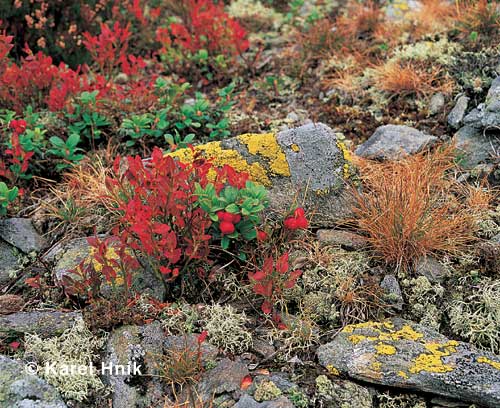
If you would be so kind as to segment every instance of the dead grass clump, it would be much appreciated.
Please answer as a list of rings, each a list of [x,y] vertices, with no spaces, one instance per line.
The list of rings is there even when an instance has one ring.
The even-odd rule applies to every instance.
[[[451,93],[453,89],[453,81],[447,77],[444,71],[439,66],[427,66],[424,64],[411,61],[398,61],[390,60],[384,64],[374,68],[371,72],[373,86],[379,90],[387,93],[391,95],[404,96],[414,96],[418,98],[426,97],[435,93],[440,92],[447,94]]]
[[[375,253],[388,264],[392,264],[399,270],[408,270],[416,260],[425,255],[442,252],[456,255],[474,240],[475,216],[457,196],[458,184],[448,173],[454,166],[454,146],[449,146],[428,154],[423,153],[408,157],[402,160],[381,163],[363,160],[359,161],[364,192],[354,191],[355,199],[354,211],[356,224],[367,235]]]
[[[480,0],[457,0],[456,3],[457,14],[456,27],[461,32],[463,37],[467,37],[473,34],[483,40],[487,40],[498,33],[500,29],[500,11],[498,8],[498,4],[496,1]]]

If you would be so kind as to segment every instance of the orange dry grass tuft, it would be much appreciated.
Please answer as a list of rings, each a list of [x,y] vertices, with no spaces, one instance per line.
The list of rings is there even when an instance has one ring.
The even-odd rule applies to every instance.
[[[409,14],[408,19],[412,24],[411,29],[412,36],[418,38],[426,35],[430,35],[446,31],[452,27],[456,20],[456,9],[452,3],[446,0],[423,0],[421,3],[421,7]]]
[[[387,93],[400,96],[411,96],[424,97],[437,92],[450,93],[453,89],[453,83],[451,79],[447,78],[445,72],[439,67],[426,67],[425,64],[408,61],[404,62],[394,61],[388,61],[388,62],[373,69],[373,86]]]
[[[486,39],[495,34],[500,30],[500,11],[497,2],[485,0],[456,0],[457,19],[456,24],[457,28],[462,32],[464,36],[467,36],[474,32],[482,36]]]
[[[359,160],[364,192],[354,191],[356,205],[353,209],[357,224],[362,231],[366,233],[376,255],[398,269],[409,269],[417,259],[431,253],[445,252],[453,254],[462,251],[474,238],[473,233],[475,228],[474,215],[463,202],[458,199],[455,193],[459,190],[458,183],[452,178],[447,176],[447,172],[454,167],[453,158],[453,145],[426,155],[423,153],[398,161],[383,163]]]

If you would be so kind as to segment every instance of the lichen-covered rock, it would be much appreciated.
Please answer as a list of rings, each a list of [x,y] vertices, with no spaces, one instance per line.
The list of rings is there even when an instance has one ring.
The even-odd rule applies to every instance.
[[[407,15],[409,13],[413,11],[417,10],[421,7],[421,3],[416,0],[396,0],[388,2],[385,8],[385,13],[386,17],[390,20],[399,21],[403,21]]]
[[[165,337],[162,328],[158,323],[144,326],[124,326],[112,332],[108,340],[106,355],[102,364],[116,366],[121,365],[125,366],[136,363],[142,375],[158,375],[153,363],[162,353],[162,343]],[[146,382],[147,377],[143,377],[133,374],[123,375],[107,371],[103,373],[103,380],[113,388],[112,401],[115,408],[162,406],[161,402],[165,393],[165,387],[157,377],[152,377]],[[144,378],[145,383],[138,382],[140,378]]]
[[[500,406],[500,357],[490,353],[480,351],[470,344],[451,340],[435,331],[406,320],[397,318],[381,322],[369,322],[346,326],[331,342],[318,348],[319,362],[328,369],[361,380],[383,385],[407,388],[460,399],[493,408]]]
[[[349,196],[345,188],[345,182],[352,174],[353,170],[350,161],[350,153],[330,128],[320,123],[311,123],[295,129],[286,130],[276,134],[246,134],[218,142],[212,142],[195,147],[195,152],[201,153],[206,157],[212,159],[214,164],[220,166],[227,164],[238,170],[249,173],[252,180],[265,186],[269,189],[271,207],[280,210],[287,210],[296,202],[304,202],[306,209],[314,211],[313,224],[326,225],[337,222],[350,215]],[[170,155],[184,162],[192,161],[194,153],[189,149],[180,149]]]
[[[228,393],[236,391],[240,389],[242,381],[249,373],[247,366],[243,363],[239,361],[232,361],[226,358],[217,363],[219,364],[214,368],[205,372],[196,387],[197,394],[200,395],[202,400],[207,401],[212,397],[224,393]]]
[[[33,226],[30,219],[22,218],[11,218],[0,221],[0,237],[7,242],[25,253],[38,252],[45,247],[46,243],[42,236],[40,236]]]
[[[376,129],[372,136],[355,150],[355,154],[361,157],[378,160],[395,160],[400,159],[407,155],[418,153],[426,147],[430,146],[439,140],[436,137],[428,135],[416,129],[402,125],[384,125]]]
[[[91,262],[92,258],[93,248],[88,244],[86,237],[82,238],[77,238],[70,241],[55,246],[44,256],[44,260],[55,264],[53,271],[56,282],[64,286],[65,282],[64,277],[70,274],[70,271],[74,269],[84,260]],[[132,281],[132,288],[140,293],[148,294],[158,299],[163,299],[165,292],[164,286],[155,273],[148,268],[135,271]],[[118,255],[112,245],[110,246],[107,253],[108,258],[117,258]],[[103,284],[102,293],[105,297],[111,295],[111,287]],[[97,271],[103,267],[97,263],[93,263]]]
[[[15,253],[17,250],[12,246],[5,242],[0,241],[0,258],[2,262],[0,264],[0,286],[6,284],[14,277],[16,273],[20,268],[19,261]]]
[[[397,310],[401,311],[403,307],[404,301],[402,294],[401,288],[397,279],[394,275],[388,274],[381,280],[380,287],[384,290],[385,298],[386,302],[390,305]]]
[[[353,382],[342,380],[331,381],[326,375],[321,375],[316,378],[316,395],[323,401],[331,405],[325,405],[343,408],[349,408],[353,407],[360,408],[371,408],[373,399],[370,391],[366,388]]]
[[[295,408],[294,404],[286,397],[283,396],[271,401],[265,401],[260,403],[248,395],[244,394],[240,399],[232,408]]]
[[[36,334],[42,337],[49,337],[61,334],[65,330],[71,328],[77,320],[82,318],[81,312],[63,312],[51,310],[46,311],[36,311],[18,312],[0,316],[0,334],[5,333],[29,333]]]
[[[415,267],[415,271],[417,275],[425,276],[431,283],[442,282],[449,274],[449,272],[445,265],[441,263],[435,258],[431,256],[425,256],[418,260]]]
[[[24,364],[4,356],[0,356],[0,407],[5,408],[65,408],[66,404],[62,400],[56,389],[48,384],[42,379],[26,372]]]

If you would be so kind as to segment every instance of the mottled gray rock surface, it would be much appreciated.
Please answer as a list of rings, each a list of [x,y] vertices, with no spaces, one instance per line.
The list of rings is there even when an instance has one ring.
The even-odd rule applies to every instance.
[[[425,134],[411,127],[400,125],[386,125],[378,128],[368,140],[355,149],[355,154],[361,157],[379,160],[396,160],[408,155],[417,153],[425,148],[430,146],[438,140],[436,137]]]
[[[0,356],[0,407],[5,408],[65,408],[66,404],[62,400],[57,390],[42,379],[25,371],[25,366],[22,362],[16,361],[4,356]]]
[[[247,366],[243,363],[239,361],[232,361],[226,358],[221,360],[216,367],[204,373],[196,388],[198,393],[204,401],[208,401],[212,397],[224,393],[228,393],[240,390],[242,381],[249,373]]]
[[[288,398],[283,396],[271,401],[257,402],[250,396],[245,393],[233,407],[236,408],[294,408],[294,405]]]
[[[433,95],[429,103],[428,112],[429,110],[429,115],[433,116],[439,114],[437,113],[441,112],[445,104],[445,98],[443,93],[440,92]]]
[[[384,291],[386,296],[387,302],[397,310],[402,310],[404,302],[402,293],[401,288],[397,279],[394,275],[390,274],[385,276],[381,282],[380,286]]]
[[[7,242],[25,253],[38,252],[45,247],[46,243],[42,236],[40,236],[33,226],[30,219],[22,218],[11,218],[0,221],[0,237]]]
[[[0,260],[1,258],[0,267],[0,286],[8,283],[20,268],[16,254],[15,255],[16,250],[14,247],[3,241],[0,241]]]
[[[500,406],[500,357],[488,352],[480,351],[470,344],[451,340],[435,331],[406,320],[396,318],[383,322],[369,322],[346,326],[331,342],[320,347],[317,352],[320,363],[331,371],[335,371],[355,379],[383,385],[412,389],[471,402],[492,408]]]
[[[81,312],[64,312],[48,310],[46,311],[34,311],[18,312],[6,315],[0,315],[0,333],[32,333],[40,335],[42,337],[49,337],[61,334],[63,331],[72,327],[77,319],[81,318]]]
[[[366,238],[360,235],[353,233],[349,231],[339,230],[333,230],[319,229],[316,234],[317,240],[323,244],[338,245],[344,248],[354,250],[359,250],[368,247],[368,242]]]
[[[443,281],[443,279],[449,275],[448,269],[435,258],[431,256],[426,256],[418,260],[415,267],[415,271],[417,275],[421,275],[426,277],[431,283],[438,283]]]

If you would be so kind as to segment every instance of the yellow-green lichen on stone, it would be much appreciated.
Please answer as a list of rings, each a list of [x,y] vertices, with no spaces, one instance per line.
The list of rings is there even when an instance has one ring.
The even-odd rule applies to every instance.
[[[268,133],[266,134],[242,134],[236,138],[246,146],[250,154],[261,156],[268,160],[270,171],[277,176],[290,177],[290,169],[284,152],[277,142],[275,133]]]
[[[188,163],[194,159],[195,153],[201,153],[206,159],[210,159],[215,166],[229,165],[239,172],[247,172],[250,176],[252,180],[265,186],[270,186],[271,182],[264,167],[259,162],[249,163],[236,149],[224,149],[221,142],[210,142],[205,144],[199,145],[194,147],[194,150],[188,149],[180,149],[169,154],[170,156],[179,160],[184,163]]]
[[[422,371],[426,371],[432,373],[444,373],[453,371],[454,367],[443,362],[442,358],[449,356],[457,351],[456,348],[459,342],[452,340],[444,344],[431,342],[424,345],[426,352],[421,354],[414,360],[414,365],[409,369],[410,373],[418,373]]]

